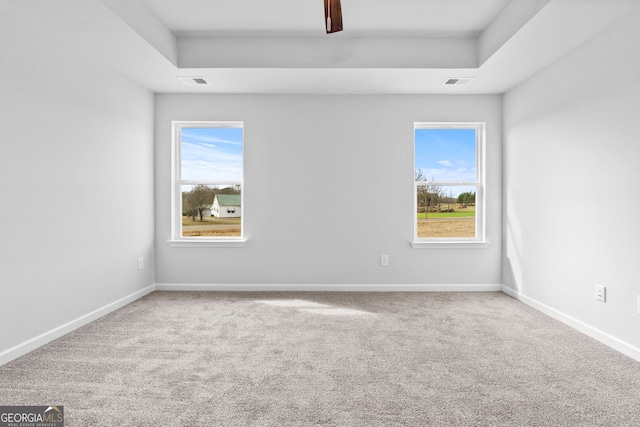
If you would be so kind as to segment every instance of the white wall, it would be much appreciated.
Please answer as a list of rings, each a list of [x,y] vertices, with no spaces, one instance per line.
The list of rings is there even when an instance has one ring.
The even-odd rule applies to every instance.
[[[156,96],[156,277],[158,283],[223,284],[500,284],[501,277],[501,96],[356,96],[198,95],[162,94]],[[413,125],[415,121],[487,121],[488,219],[487,235],[492,244],[486,249],[414,249],[410,247],[413,231]],[[248,245],[243,248],[170,248],[166,242],[170,238],[171,120],[236,120],[245,122],[245,194],[243,210]],[[389,254],[389,267],[380,267],[380,254]],[[391,212],[382,206],[396,206]],[[287,209],[279,210],[285,200]]]
[[[637,297],[640,293],[639,265],[640,261],[640,198],[638,194],[640,147],[638,121],[640,113],[640,17],[637,12],[620,21],[526,82],[504,96],[504,113],[505,173],[504,177],[505,235],[504,282],[538,306],[561,314],[579,326],[600,333],[613,344],[617,341],[640,350],[640,317],[637,313]],[[606,304],[594,300],[594,283],[606,284],[608,293]]]
[[[0,23],[0,50],[2,54],[0,72],[0,219],[0,356],[8,350],[144,288],[154,283],[153,246],[153,94],[126,80],[99,64],[93,63],[85,52],[77,52],[25,16]],[[140,272],[137,268],[137,257],[145,257],[147,267]]]

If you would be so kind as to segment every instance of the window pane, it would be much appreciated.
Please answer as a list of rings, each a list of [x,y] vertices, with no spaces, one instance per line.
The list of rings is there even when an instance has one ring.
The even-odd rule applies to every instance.
[[[181,180],[217,181],[242,181],[242,173],[243,129],[235,127],[186,127],[181,129],[180,135],[181,153]]]
[[[182,185],[182,237],[206,236],[210,237],[241,236],[241,217],[242,213],[241,198],[241,185],[229,186],[201,185]]]
[[[417,128],[415,132],[415,158],[416,180],[427,181],[454,182],[476,182],[476,129],[429,128],[423,129]]]
[[[417,238],[476,238],[476,186],[470,186],[416,185],[416,205],[417,209],[416,216],[417,226]]]

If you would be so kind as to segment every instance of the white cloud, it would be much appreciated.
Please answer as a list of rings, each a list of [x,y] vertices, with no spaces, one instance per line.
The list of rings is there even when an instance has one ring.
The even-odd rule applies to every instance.
[[[441,165],[446,167],[450,167],[454,165],[453,164],[450,160],[441,160],[436,162]]]
[[[234,141],[220,138],[212,136],[189,132],[188,128],[182,131],[182,143],[189,142],[193,142],[200,143],[204,145],[204,143],[216,143],[236,145],[242,146],[242,142]]]
[[[242,174],[242,153],[233,153],[210,146],[204,147],[198,144],[182,143],[182,178],[190,180],[241,180]]]
[[[475,171],[463,167],[454,169],[448,168],[431,168],[423,169],[423,173],[428,181],[453,182],[475,182],[476,178]]]

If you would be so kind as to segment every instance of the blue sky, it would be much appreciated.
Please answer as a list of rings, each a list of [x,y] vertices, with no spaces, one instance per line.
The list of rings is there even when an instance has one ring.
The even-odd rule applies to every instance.
[[[415,129],[415,170],[420,169],[429,181],[459,182],[463,181],[470,182],[476,182],[476,152],[475,129],[443,129]]]
[[[242,181],[242,157],[243,143],[242,128],[222,128],[183,128],[181,132],[181,146],[182,180],[209,180]]]

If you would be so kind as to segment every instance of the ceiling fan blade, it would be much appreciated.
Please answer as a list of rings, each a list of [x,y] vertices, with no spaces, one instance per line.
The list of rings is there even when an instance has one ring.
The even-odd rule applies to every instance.
[[[326,33],[328,34],[338,32],[343,30],[342,17],[341,5],[340,0],[324,0]]]

